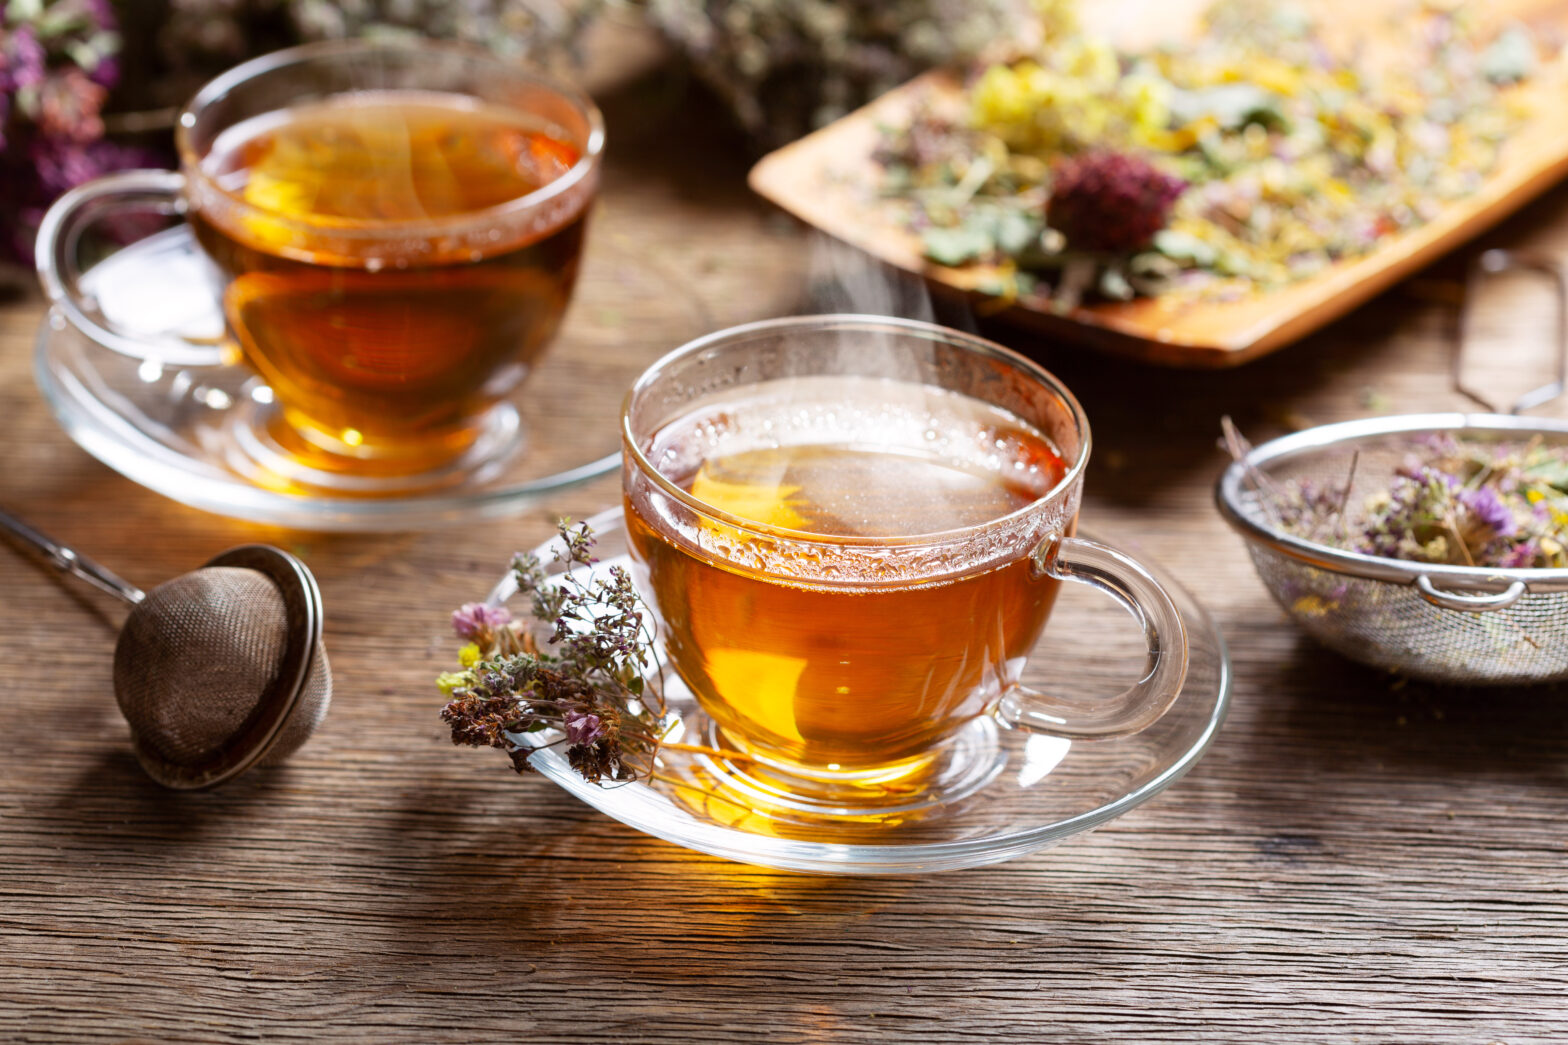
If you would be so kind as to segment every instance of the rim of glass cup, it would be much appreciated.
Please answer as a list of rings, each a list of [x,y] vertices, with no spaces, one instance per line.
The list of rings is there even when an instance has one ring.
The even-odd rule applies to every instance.
[[[556,79],[507,64],[485,50],[459,42],[393,38],[376,40],[357,39],[319,41],[268,53],[235,66],[204,84],[180,111],[175,128],[176,150],[186,176],[244,211],[263,214],[270,220],[309,231],[329,227],[334,235],[352,239],[405,238],[413,234],[480,228],[524,214],[572,190],[596,171],[604,149],[605,131],[602,113],[587,95]],[[441,53],[489,66],[497,75],[513,81],[528,81],[562,98],[581,112],[589,129],[579,160],[559,177],[522,196],[481,210],[446,217],[392,222],[348,221],[315,222],[300,216],[257,205],[223,187],[202,169],[201,156],[189,140],[199,112],[256,76],[288,66],[351,55],[379,52],[406,52]]]
[[[855,313],[838,313],[766,319],[728,328],[694,339],[662,356],[639,377],[622,401],[621,420],[623,452],[663,493],[701,515],[744,532],[780,538],[799,543],[869,547],[911,547],[952,543],[1018,522],[1071,489],[1086,467],[1091,447],[1091,433],[1083,407],[1058,378],[1022,354],[983,338],[926,321]],[[1079,438],[1078,452],[1059,481],[1033,501],[1005,515],[966,527],[928,533],[884,537],[836,536],[779,527],[732,514],[694,497],[666,476],[645,456],[632,426],[633,403],[676,361],[701,351],[791,329],[833,329],[891,329],[977,353],[1016,368],[1045,386],[1065,404]]]

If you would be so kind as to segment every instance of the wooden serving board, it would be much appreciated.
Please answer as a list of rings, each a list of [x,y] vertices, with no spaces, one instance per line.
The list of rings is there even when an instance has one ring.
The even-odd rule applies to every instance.
[[[1450,204],[1435,220],[1384,240],[1372,253],[1339,263],[1299,283],[1232,302],[1195,302],[1174,296],[1090,305],[1060,316],[1042,299],[1025,299],[1000,310],[1011,318],[1045,332],[1159,364],[1190,368],[1232,367],[1282,347],[1339,316],[1508,215],[1568,173],[1568,66],[1561,56],[1543,64],[1528,82],[1512,90],[1530,114],[1504,147],[1499,164],[1475,194]],[[897,223],[893,209],[876,198],[881,171],[871,157],[883,126],[903,122],[928,92],[952,95],[961,88],[952,73],[936,72],[923,75],[836,122],[763,158],[749,174],[753,190],[806,222],[894,266],[923,275],[935,290],[977,295],[985,270],[942,267],[924,259],[919,237]],[[1192,33],[1205,3],[1186,0],[1152,4],[1114,0],[1086,6],[1089,25],[1129,50]],[[1396,14],[1412,5],[1394,0],[1321,0],[1310,7],[1330,30],[1329,41],[1355,40],[1375,62],[1377,52],[1400,44],[1390,33]],[[1484,30],[1516,19],[1531,26],[1539,40],[1557,46],[1568,27],[1568,0],[1486,0],[1475,8]]]

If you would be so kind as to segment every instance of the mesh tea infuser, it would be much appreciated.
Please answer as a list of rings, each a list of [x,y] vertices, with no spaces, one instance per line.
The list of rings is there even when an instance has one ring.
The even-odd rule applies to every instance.
[[[144,593],[107,569],[0,511],[0,526],[45,552],[55,566],[132,605],[116,645],[113,674],[117,701],[131,729],[137,759],[153,779],[169,788],[192,789],[217,785],[258,764],[280,762],[302,745],[325,715],[331,696],[331,671],[321,642],[322,610],[319,588],[307,567],[295,557],[271,546],[249,545],[227,550],[203,566]]]
[[[1466,440],[1568,446],[1568,422],[1518,416],[1524,411],[1559,397],[1568,381],[1568,276],[1550,259],[1495,250],[1483,253],[1471,274],[1466,313],[1479,279],[1517,269],[1547,278],[1556,295],[1557,378],[1521,396],[1504,415],[1464,382],[1462,362],[1468,324],[1462,312],[1452,371],[1452,388],[1487,409],[1489,413],[1436,413],[1369,418],[1310,428],[1245,450],[1221,477],[1215,496],[1223,518],[1245,538],[1257,572],[1275,599],[1301,628],[1325,645],[1354,660],[1433,682],[1478,685],[1568,681],[1568,569],[1443,565],[1373,556],[1302,538],[1285,530],[1271,505],[1270,489],[1277,483],[1306,479],[1326,485],[1351,479],[1343,503],[1361,504],[1423,438],[1443,434]]]

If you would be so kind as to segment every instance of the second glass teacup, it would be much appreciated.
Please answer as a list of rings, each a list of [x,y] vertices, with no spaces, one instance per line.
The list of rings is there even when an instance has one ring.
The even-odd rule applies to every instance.
[[[890,787],[938,788],[965,775],[950,765],[954,739],[986,715],[1006,726],[1067,738],[1106,738],[1140,731],[1159,718],[1180,693],[1187,662],[1186,634],[1172,599],[1137,562],[1114,549],[1073,536],[1090,441],[1085,415],[1056,378],[1005,347],[930,324],[870,316],[816,316],[755,323],[698,339],[663,358],[634,385],[623,408],[623,486],[628,530],[639,587],[651,596],[668,658],[716,724],[715,746],[740,752],[743,773],[767,778],[766,788],[855,810],[857,793],[877,802]],[[1088,583],[1119,600],[1144,628],[1149,652],[1145,676],[1119,696],[1090,704],[1024,689],[1020,672],[1043,630],[1063,579]]]
[[[389,492],[460,479],[464,464],[481,467],[515,442],[515,417],[497,409],[552,341],[572,294],[603,147],[602,119],[591,102],[576,92],[472,49],[427,41],[349,41],[310,45],[252,60],[210,82],[182,111],[176,132],[181,172],[135,171],[100,178],[61,198],[41,226],[36,260],[44,286],[66,317],[102,345],[126,354],[181,366],[225,361],[219,346],[149,340],[107,321],[80,287],[76,244],[93,224],[148,209],[183,215],[217,271],[228,330],[246,364],[266,381],[277,412],[237,441],[265,473],[329,490]]]

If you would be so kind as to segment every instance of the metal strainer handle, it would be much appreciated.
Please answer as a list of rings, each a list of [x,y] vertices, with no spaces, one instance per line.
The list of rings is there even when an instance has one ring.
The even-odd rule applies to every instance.
[[[35,530],[0,508],[0,526],[45,553],[53,565],[63,572],[69,573],[132,605],[140,604],[146,598],[143,591],[91,559]]]
[[[1493,413],[1503,412],[1476,389],[1466,384],[1464,376],[1465,355],[1478,285],[1486,278],[1512,271],[1532,272],[1549,280],[1554,292],[1555,310],[1554,348],[1556,353],[1556,378],[1522,394],[1513,403],[1507,413],[1517,415],[1558,398],[1568,385],[1568,274],[1555,258],[1533,252],[1491,249],[1483,252],[1471,266],[1467,278],[1464,297],[1457,323],[1454,349],[1451,359],[1451,382],[1454,390]]]
[[[1446,609],[1477,613],[1503,609],[1511,606],[1527,593],[1528,587],[1523,580],[1514,580],[1504,591],[1492,593],[1468,594],[1437,589],[1428,573],[1423,573],[1416,579],[1416,588],[1421,597],[1433,605]]]

